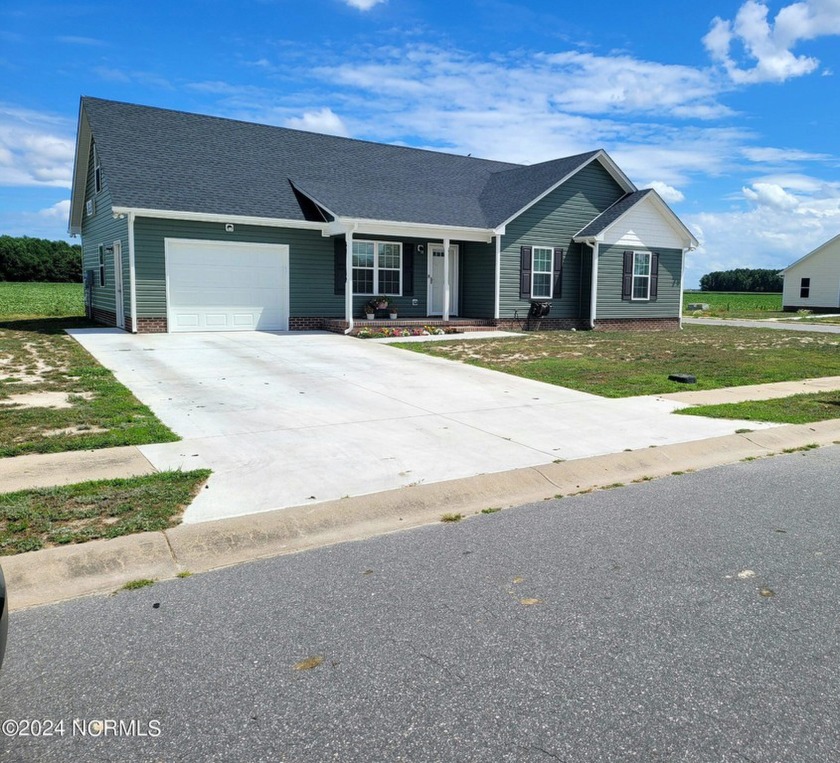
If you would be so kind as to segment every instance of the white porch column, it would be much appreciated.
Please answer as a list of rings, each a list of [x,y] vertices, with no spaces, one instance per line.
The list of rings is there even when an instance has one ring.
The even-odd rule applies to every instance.
[[[444,256],[444,283],[443,306],[443,314],[442,319],[449,322],[450,316],[450,239],[445,237],[443,242]]]
[[[593,330],[596,324],[597,316],[597,301],[598,279],[599,255],[599,243],[594,240],[588,244],[592,249],[591,287],[590,298],[590,326]]]
[[[353,264],[353,236],[354,228],[350,228],[345,232],[346,256],[345,306],[345,319],[348,325],[344,333],[348,334],[354,329],[353,306],[353,280],[352,276]]]

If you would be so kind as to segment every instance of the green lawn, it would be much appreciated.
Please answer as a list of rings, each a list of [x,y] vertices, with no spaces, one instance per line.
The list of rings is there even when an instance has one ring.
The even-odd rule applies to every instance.
[[[777,399],[726,404],[699,406],[682,409],[676,412],[680,414],[719,418],[794,424],[802,424],[836,418],[840,418],[840,391],[809,394],[803,394]]]
[[[0,282],[0,321],[31,318],[52,317],[85,316],[83,285],[76,283],[26,283]]]
[[[735,318],[769,318],[792,317],[796,314],[782,311],[782,293],[699,292],[692,292],[683,294],[683,314],[687,316],[702,317]],[[709,305],[709,309],[705,311],[689,311],[687,305],[691,303],[704,303]]]
[[[679,332],[530,332],[513,338],[442,342],[402,343],[394,345],[405,349],[460,361],[608,397],[620,397],[784,381],[815,377],[840,375],[840,335],[739,328],[731,326],[687,326]],[[668,381],[667,376],[673,373],[689,373],[697,376],[698,384],[689,386]]]
[[[85,482],[73,485],[0,494],[0,557],[54,546],[78,543],[101,538],[111,538],[141,532],[160,530],[180,524],[182,511],[192,500],[209,475],[209,469],[187,472],[167,472],[135,478]]]

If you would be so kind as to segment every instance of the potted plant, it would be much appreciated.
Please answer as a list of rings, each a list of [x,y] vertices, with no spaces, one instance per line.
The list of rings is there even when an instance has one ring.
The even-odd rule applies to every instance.
[[[389,308],[389,313],[390,319],[397,319],[398,315],[398,311],[396,305],[391,305]]]
[[[375,317],[375,308],[368,302],[363,308],[363,312],[367,320],[373,320]]]

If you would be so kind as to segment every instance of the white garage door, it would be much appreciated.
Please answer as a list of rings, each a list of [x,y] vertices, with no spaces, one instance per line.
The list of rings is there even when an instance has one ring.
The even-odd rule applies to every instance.
[[[282,245],[172,239],[165,241],[167,285],[168,322],[169,332],[214,331],[288,330],[289,314],[289,246]]]

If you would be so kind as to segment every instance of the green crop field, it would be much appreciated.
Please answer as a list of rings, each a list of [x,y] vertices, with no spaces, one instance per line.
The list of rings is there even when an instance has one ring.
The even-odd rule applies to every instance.
[[[18,320],[37,317],[63,317],[84,316],[84,295],[82,283],[70,283],[0,282],[0,321]]]
[[[786,316],[791,318],[792,313],[783,313],[782,308],[782,293],[698,292],[684,292],[683,307],[684,315],[702,317],[760,318],[779,317]],[[686,306],[691,303],[703,303],[709,305],[709,309],[701,312],[690,310]]]

